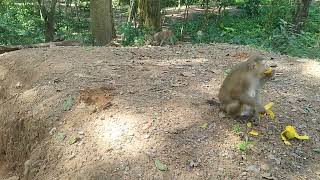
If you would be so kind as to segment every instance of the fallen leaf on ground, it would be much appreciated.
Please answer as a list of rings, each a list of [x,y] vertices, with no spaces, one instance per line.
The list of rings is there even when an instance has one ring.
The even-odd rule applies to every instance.
[[[207,129],[208,127],[208,123],[205,123],[201,125],[200,128]]]
[[[69,111],[72,107],[75,101],[74,97],[70,96],[64,101],[63,107],[64,111]]]
[[[72,137],[74,138],[70,139],[69,144],[71,145],[79,141],[81,139],[78,137]]]
[[[252,127],[252,123],[250,121],[248,124],[247,122],[247,127],[250,128]]]
[[[155,166],[156,166],[158,170],[162,171],[166,171],[168,169],[166,165],[164,164],[159,160],[155,160]]]
[[[313,149],[313,151],[320,154],[320,148],[315,148],[317,149]]]
[[[58,133],[56,138],[58,139],[56,140],[63,141],[64,140],[66,136],[65,133]]]

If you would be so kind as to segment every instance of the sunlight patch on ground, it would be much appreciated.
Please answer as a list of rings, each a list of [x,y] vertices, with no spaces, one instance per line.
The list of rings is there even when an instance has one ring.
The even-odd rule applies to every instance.
[[[26,103],[30,103],[34,102],[38,95],[38,90],[36,88],[32,88],[32,89],[27,90],[22,93],[19,98],[20,99]]]
[[[307,61],[302,67],[302,74],[311,76],[315,77],[320,78],[320,64],[319,62],[311,61]]]
[[[188,65],[199,64],[203,63],[208,62],[208,59],[204,58],[199,58],[187,59],[174,58],[170,59],[170,61],[161,61],[156,63],[157,65],[164,66],[181,65]]]
[[[144,134],[140,134],[139,129],[141,129],[140,124],[141,126],[141,119],[144,117],[138,117],[134,115],[130,114],[118,114],[111,117],[106,117],[105,120],[101,121],[99,126],[96,128],[94,136],[99,138],[98,145],[102,147],[109,147],[113,149],[121,149],[130,154],[134,154],[139,152],[143,147],[145,149],[148,139],[143,138]]]

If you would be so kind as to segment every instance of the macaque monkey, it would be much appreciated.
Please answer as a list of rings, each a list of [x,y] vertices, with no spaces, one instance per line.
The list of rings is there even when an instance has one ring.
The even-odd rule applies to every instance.
[[[172,39],[174,34],[173,33],[171,30],[163,30],[159,32],[158,32],[153,35],[153,40],[157,41],[158,44],[159,42],[161,47],[163,43],[164,42],[168,40],[172,43],[170,44],[173,44]]]
[[[265,113],[265,107],[261,104],[259,96],[260,90],[264,84],[274,76],[274,71],[266,73],[269,68],[263,62],[263,58],[255,55],[250,57],[247,61],[241,63],[234,67],[225,79],[220,89],[218,96],[220,103],[220,108],[229,115],[234,118],[247,118],[252,120],[257,124],[256,120],[259,120],[259,113]]]

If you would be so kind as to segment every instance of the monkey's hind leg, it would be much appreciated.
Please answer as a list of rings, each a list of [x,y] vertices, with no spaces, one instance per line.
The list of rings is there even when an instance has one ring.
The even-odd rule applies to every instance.
[[[239,101],[232,101],[228,104],[224,106],[226,107],[224,108],[227,114],[233,116],[231,117],[235,117],[239,115],[241,107],[241,105]]]
[[[165,40],[161,40],[160,45],[161,47],[162,45],[164,41]]]

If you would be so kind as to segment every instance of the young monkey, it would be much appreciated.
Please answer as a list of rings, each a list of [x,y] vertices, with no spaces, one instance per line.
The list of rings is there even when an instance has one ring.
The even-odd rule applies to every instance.
[[[168,40],[171,42],[172,45],[174,43],[172,42],[173,32],[170,30],[163,30],[159,32],[158,32],[153,35],[153,40],[155,40],[158,44],[159,42],[161,47],[163,43],[164,42]]]
[[[255,55],[250,57],[247,61],[241,63],[234,67],[225,79],[220,89],[218,96],[220,103],[220,108],[229,115],[234,118],[246,118],[251,119],[255,121],[259,119],[259,113],[265,113],[265,107],[261,104],[259,96],[260,91],[264,84],[274,76],[274,70],[270,73],[265,73],[268,67],[263,63],[263,58],[259,56]]]

